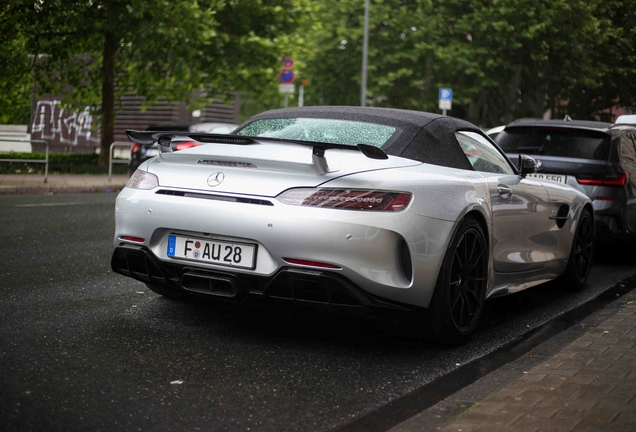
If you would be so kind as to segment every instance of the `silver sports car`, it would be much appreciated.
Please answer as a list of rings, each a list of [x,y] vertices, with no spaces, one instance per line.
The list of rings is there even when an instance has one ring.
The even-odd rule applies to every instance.
[[[236,301],[291,302],[297,305],[326,305],[340,309],[418,311],[431,339],[460,344],[475,328],[487,298],[512,293],[559,277],[564,285],[582,289],[591,267],[594,243],[594,212],[589,198],[567,185],[526,177],[537,170],[533,158],[520,154],[519,171],[481,130],[468,122],[440,115],[395,109],[351,107],[307,107],[268,111],[252,117],[231,135],[185,133],[186,137],[206,145],[172,153],[170,140],[184,137],[184,133],[127,131],[131,141],[146,143],[158,142],[162,153],[141,165],[117,198],[112,270],[141,281],[158,294],[177,299],[193,295],[214,296]]]

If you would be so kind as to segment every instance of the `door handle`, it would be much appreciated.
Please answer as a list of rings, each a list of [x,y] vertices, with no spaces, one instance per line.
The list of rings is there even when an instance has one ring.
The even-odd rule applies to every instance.
[[[498,192],[501,197],[506,198],[510,198],[512,195],[512,190],[508,187],[504,185],[499,185],[498,188]]]

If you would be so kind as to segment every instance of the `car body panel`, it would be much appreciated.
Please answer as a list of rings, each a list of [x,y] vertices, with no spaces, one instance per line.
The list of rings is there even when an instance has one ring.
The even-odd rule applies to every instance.
[[[539,182],[523,178],[518,175],[502,175],[482,173],[489,189],[493,221],[493,251],[495,263],[495,270],[503,273],[528,271],[542,268],[546,261],[544,234],[548,231],[548,194],[544,186]],[[521,225],[524,229],[520,230]]]

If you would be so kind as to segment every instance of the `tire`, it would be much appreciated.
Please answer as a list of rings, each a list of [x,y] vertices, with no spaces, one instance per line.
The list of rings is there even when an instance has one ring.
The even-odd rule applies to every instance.
[[[454,236],[446,252],[438,277],[434,293],[428,310],[430,339],[437,342],[447,344],[458,344],[465,343],[470,335],[476,328],[484,307],[486,289],[487,285],[489,251],[483,230],[477,221],[472,217],[468,216],[460,223]]]
[[[568,289],[577,291],[582,290],[585,286],[593,261],[595,243],[594,232],[594,223],[592,215],[588,209],[584,209],[581,213],[577,224],[576,233],[573,240],[572,247],[565,271],[561,277],[562,284]]]
[[[145,285],[151,290],[156,293],[171,299],[182,300],[188,297],[190,295],[186,291],[176,288],[168,287],[164,286],[154,285],[146,283]]]

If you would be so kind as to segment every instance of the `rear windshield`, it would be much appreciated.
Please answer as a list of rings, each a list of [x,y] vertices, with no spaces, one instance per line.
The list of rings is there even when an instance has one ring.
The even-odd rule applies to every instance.
[[[514,127],[505,130],[497,136],[496,143],[507,153],[554,156],[584,159],[609,160],[610,150],[610,135],[602,132],[567,128]]]
[[[395,127],[379,124],[331,119],[309,118],[280,118],[278,119],[268,119],[256,120],[234,133],[239,135],[259,137],[259,136],[295,140],[347,145],[367,144],[377,147],[383,147],[396,132]]]

